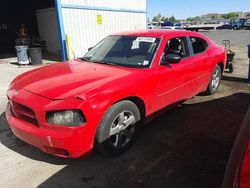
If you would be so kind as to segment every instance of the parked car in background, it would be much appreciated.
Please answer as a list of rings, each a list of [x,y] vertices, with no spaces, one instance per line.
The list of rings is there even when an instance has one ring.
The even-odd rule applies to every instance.
[[[244,24],[244,28],[249,29],[250,29],[250,19],[247,19]]]
[[[224,30],[225,29],[232,30],[233,28],[231,24],[225,24],[223,25],[222,25],[216,28],[218,30]]]
[[[243,28],[245,23],[245,19],[241,18],[242,19],[238,18],[236,19],[231,19],[230,22],[231,25],[234,30],[244,29]]]
[[[58,156],[77,158],[88,152],[94,147],[102,153],[109,155],[118,155],[126,151],[132,144],[135,138],[138,124],[167,106],[187,100],[201,92],[213,95],[218,89],[226,61],[226,52],[225,48],[217,45],[208,38],[201,34],[187,31],[171,30],[147,30],[121,33],[108,36],[91,49],[85,56],[71,61],[47,66],[24,73],[13,80],[7,92],[9,101],[6,111],[6,117],[11,129],[16,136],[28,143],[39,148],[45,152]]]
[[[174,30],[174,29],[178,30],[182,30],[184,29],[178,26],[165,26],[160,29],[168,29],[172,30],[170,29]]]
[[[176,23],[173,25],[179,28],[182,28],[183,26],[183,24],[181,23]]]
[[[162,23],[161,24],[160,26],[163,27],[170,26],[174,26],[174,22],[169,22],[171,21]]]
[[[147,27],[149,29],[155,29],[157,27],[149,23]]]

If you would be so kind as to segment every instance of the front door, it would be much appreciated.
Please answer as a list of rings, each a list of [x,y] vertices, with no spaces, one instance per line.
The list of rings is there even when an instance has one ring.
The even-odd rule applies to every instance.
[[[180,62],[175,64],[168,63],[167,65],[159,65],[157,69],[157,98],[158,109],[164,108],[166,106],[175,103],[179,101],[186,100],[190,94],[189,82],[193,79],[193,75],[190,71],[192,68],[192,63],[190,60],[190,54],[187,43],[187,37],[179,37],[177,38],[172,38],[166,42],[165,51],[163,55],[173,54],[181,56],[182,58]]]

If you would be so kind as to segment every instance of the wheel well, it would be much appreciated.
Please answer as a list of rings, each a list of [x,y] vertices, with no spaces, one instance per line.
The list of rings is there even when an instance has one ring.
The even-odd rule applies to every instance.
[[[135,103],[139,110],[140,111],[141,119],[144,119],[146,114],[146,109],[144,101],[138,97],[128,97],[121,100],[128,100],[134,103]]]
[[[220,66],[221,70],[222,74],[224,70],[224,66],[223,62],[219,62],[218,65]]]

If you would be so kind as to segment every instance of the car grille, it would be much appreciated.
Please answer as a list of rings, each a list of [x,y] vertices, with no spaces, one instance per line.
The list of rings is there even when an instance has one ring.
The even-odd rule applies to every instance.
[[[10,102],[10,111],[12,115],[18,119],[20,119],[24,121],[26,121],[36,126],[39,126],[35,113],[29,108],[12,100],[8,101]]]

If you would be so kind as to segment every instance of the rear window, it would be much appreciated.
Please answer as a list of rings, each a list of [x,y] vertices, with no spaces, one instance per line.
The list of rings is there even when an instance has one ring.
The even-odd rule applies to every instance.
[[[192,45],[193,49],[193,53],[196,54],[204,52],[208,46],[207,42],[203,39],[196,37],[190,37],[190,38]]]

